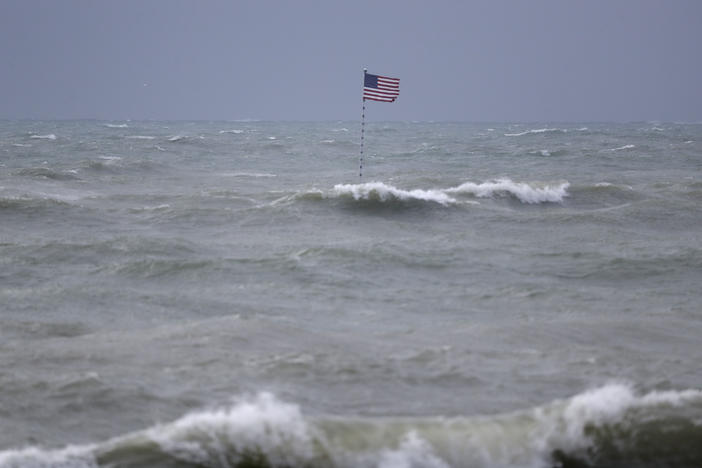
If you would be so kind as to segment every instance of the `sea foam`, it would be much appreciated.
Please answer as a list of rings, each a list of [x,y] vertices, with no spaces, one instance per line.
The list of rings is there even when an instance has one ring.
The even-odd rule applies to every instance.
[[[405,190],[380,182],[370,182],[359,184],[339,184],[333,187],[335,194],[341,196],[350,196],[357,200],[364,200],[385,202],[388,201],[405,201],[418,200],[430,202],[434,202],[444,205],[456,203],[456,200],[448,195],[442,190],[425,190],[421,189]]]
[[[402,189],[380,182],[371,182],[359,184],[339,184],[334,186],[333,195],[339,197],[349,196],[356,200],[384,202],[391,202],[395,201],[406,202],[416,201],[437,203],[445,206],[462,203],[476,203],[457,199],[456,195],[472,195],[479,198],[490,198],[502,196],[513,196],[521,202],[527,204],[550,203],[561,203],[568,195],[569,182],[559,182],[555,184],[539,184],[520,182],[515,182],[509,179],[500,179],[481,183],[466,182],[456,187],[442,189]]]
[[[421,417],[410,418],[316,417],[305,415],[297,404],[282,401],[268,392],[236,400],[230,406],[192,413],[173,422],[156,426],[99,443],[55,449],[30,448],[0,451],[0,467],[69,467],[170,465],[187,466],[236,466],[269,467],[297,466],[320,467],[442,468],[453,467],[538,467],[561,466],[561,459],[586,460],[591,456],[607,457],[611,446],[635,455],[641,449],[667,467],[665,455],[670,452],[670,436],[684,442],[677,449],[688,449],[692,457],[685,466],[696,466],[695,449],[689,444],[697,444],[694,415],[686,416],[702,403],[702,392],[698,390],[636,392],[630,384],[612,383],[589,390],[565,400],[557,400],[538,407],[489,416]],[[674,432],[661,439],[635,438],[652,422]],[[609,466],[609,458],[600,458],[598,466]],[[675,421],[687,418],[686,424],[675,426]]]
[[[509,133],[503,134],[506,136],[512,137],[530,135],[538,134],[553,133],[565,133],[566,130],[555,128],[544,128],[540,129],[533,129],[522,132],[516,133]]]
[[[534,185],[521,182],[514,182],[509,179],[496,179],[498,180],[476,184],[471,182],[467,182],[456,187],[445,190],[447,193],[458,194],[471,194],[480,198],[492,197],[507,194],[515,197],[524,203],[533,204],[548,202],[555,203],[562,202],[568,195],[567,190],[569,186],[569,182],[561,182],[554,185]]]

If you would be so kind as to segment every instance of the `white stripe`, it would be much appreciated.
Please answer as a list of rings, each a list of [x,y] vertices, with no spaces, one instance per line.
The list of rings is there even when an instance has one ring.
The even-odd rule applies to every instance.
[[[372,97],[376,97],[386,99],[394,99],[398,97],[398,95],[390,94],[376,93],[365,91],[364,96]]]
[[[380,89],[376,88],[364,87],[364,92],[368,92],[375,93],[392,96],[398,96],[399,94],[399,90],[392,90]]]
[[[382,82],[393,85],[399,85],[400,79],[392,78],[388,78],[378,77],[377,80],[378,82]]]
[[[393,99],[397,98],[397,96],[391,95],[386,95],[374,93],[364,92],[364,97],[375,97],[383,99]]]

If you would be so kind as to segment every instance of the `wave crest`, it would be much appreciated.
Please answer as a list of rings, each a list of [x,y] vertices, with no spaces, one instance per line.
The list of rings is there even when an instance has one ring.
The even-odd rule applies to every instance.
[[[526,466],[535,467],[646,466],[701,466],[702,455],[698,440],[701,435],[702,390],[637,392],[628,384],[613,383],[584,392],[571,398],[516,412],[480,417],[369,418],[313,417],[304,415],[298,405],[281,401],[269,392],[242,399],[227,407],[190,414],[172,422],[96,444],[53,450],[34,448],[0,451],[0,467],[179,466],[285,467],[290,466],[323,467],[487,467]]]
[[[544,128],[540,129],[533,129],[522,132],[516,133],[504,133],[505,136],[513,137],[530,135],[534,135],[552,133],[566,133],[566,130],[562,129],[554,128]]]
[[[553,203],[561,203],[568,195],[569,183],[564,181],[552,184],[517,182],[505,178],[481,183],[466,182],[456,187],[429,189],[401,189],[391,185],[380,182],[372,182],[357,184],[336,184],[331,195],[322,195],[322,198],[350,198],[356,201],[387,203],[399,202],[404,203],[418,202],[425,203],[435,203],[445,206],[477,202],[458,198],[462,195],[467,195],[479,198],[490,198],[510,196],[526,204]],[[320,198],[318,190],[315,199]]]
[[[415,200],[438,203],[445,206],[451,204],[456,203],[456,200],[448,195],[442,190],[425,190],[419,189],[407,190],[399,189],[393,186],[385,184],[381,182],[369,182],[371,183],[353,184],[338,184],[334,186],[334,191],[335,195],[343,197],[351,197],[355,200],[361,200],[385,202],[390,201],[411,201]]]
[[[521,182],[514,182],[509,179],[498,179],[498,180],[476,184],[471,182],[467,182],[457,187],[445,190],[447,193],[462,194],[471,194],[479,198],[486,198],[508,194],[515,197],[523,203],[531,204],[535,204],[547,202],[556,203],[562,202],[568,195],[567,190],[570,184],[567,182],[561,182],[555,185],[545,185],[529,184]]]

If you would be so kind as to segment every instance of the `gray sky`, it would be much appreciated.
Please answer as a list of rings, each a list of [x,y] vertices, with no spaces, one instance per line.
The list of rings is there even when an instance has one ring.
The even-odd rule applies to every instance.
[[[368,102],[367,117],[372,120],[554,121],[622,121],[641,120],[702,121],[702,0],[480,0],[276,1],[140,0],[136,1],[76,0],[0,0],[0,118],[198,119],[333,120],[360,119],[362,70],[401,78],[401,95],[394,104]]]

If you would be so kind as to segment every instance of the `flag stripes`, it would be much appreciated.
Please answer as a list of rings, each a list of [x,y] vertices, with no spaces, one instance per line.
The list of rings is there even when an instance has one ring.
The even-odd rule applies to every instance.
[[[365,71],[364,78],[363,99],[385,102],[394,102],[399,95],[399,78],[393,78],[377,75],[369,74]]]

